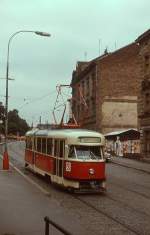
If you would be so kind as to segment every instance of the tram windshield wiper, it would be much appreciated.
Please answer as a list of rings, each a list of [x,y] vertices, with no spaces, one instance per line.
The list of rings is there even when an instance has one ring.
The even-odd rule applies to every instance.
[[[101,159],[100,147],[98,146],[75,146],[75,150],[77,158],[77,159],[90,160],[92,159],[93,160]]]

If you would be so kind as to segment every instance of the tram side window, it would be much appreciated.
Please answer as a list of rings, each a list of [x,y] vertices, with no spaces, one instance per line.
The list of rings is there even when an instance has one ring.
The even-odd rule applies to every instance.
[[[33,146],[32,147],[35,152],[36,150],[36,138],[34,138],[33,141]]]
[[[64,157],[65,148],[64,150],[65,146],[65,141],[63,140],[57,139],[59,140],[55,140],[54,143],[54,156],[56,156],[62,158]]]
[[[69,149],[69,151],[68,158],[72,158],[75,159],[76,157],[75,153],[75,149],[74,146],[71,145]]]
[[[53,147],[52,143],[52,139],[48,138],[47,141],[47,154],[52,155],[52,147]]]
[[[32,149],[32,140],[29,136],[29,138],[27,138],[26,144],[26,148],[31,149]]]
[[[40,139],[42,140],[42,153],[46,153],[46,138],[45,138]]]
[[[58,156],[59,150],[59,142],[60,141],[56,140],[54,142],[54,156]]]
[[[64,157],[64,153],[65,141],[64,140],[60,140],[60,144],[59,157],[63,158]]]
[[[40,152],[41,152],[41,138],[37,138],[37,151]]]

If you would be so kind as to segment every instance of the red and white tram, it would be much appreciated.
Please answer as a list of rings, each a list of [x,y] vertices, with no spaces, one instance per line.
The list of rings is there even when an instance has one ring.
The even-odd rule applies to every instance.
[[[83,191],[105,191],[105,162],[104,157],[103,150],[105,143],[105,139],[103,135],[97,132],[87,130],[77,129],[65,129],[43,130],[36,130],[38,129],[27,132],[26,137],[25,164],[25,166],[40,174],[44,176],[48,176],[52,182],[63,186],[68,189],[72,190]]]

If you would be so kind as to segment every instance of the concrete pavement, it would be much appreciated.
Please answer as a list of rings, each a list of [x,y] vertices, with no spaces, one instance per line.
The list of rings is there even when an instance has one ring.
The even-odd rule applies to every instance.
[[[40,186],[37,185],[31,181],[21,175],[11,166],[9,171],[0,170],[0,235],[5,235],[3,234],[12,235],[40,235],[45,234],[45,228],[44,217],[47,216],[54,221],[73,234],[86,234],[86,232],[82,226],[80,226],[80,221],[71,214],[63,206],[63,209],[56,200],[51,198],[51,196],[48,192],[40,190]],[[56,229],[51,227],[50,230],[52,235],[60,235],[61,233],[56,230]],[[0,169],[2,169],[2,161],[0,158]]]

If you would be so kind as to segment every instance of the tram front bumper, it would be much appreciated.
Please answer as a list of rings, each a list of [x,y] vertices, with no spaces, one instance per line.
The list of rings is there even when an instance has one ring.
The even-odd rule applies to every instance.
[[[106,191],[106,182],[105,180],[103,181],[91,180],[93,181],[81,181],[79,185],[79,190],[91,190],[96,191],[94,190],[99,191]]]

